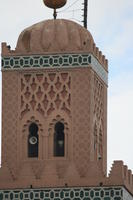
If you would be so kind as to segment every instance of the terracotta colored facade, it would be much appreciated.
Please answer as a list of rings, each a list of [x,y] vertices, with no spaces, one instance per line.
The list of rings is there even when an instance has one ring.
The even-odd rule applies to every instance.
[[[48,20],[32,26],[21,33],[15,51],[10,50],[6,43],[2,43],[2,167],[0,170],[0,189],[15,188],[69,187],[102,186],[125,186],[133,195],[133,175],[121,161],[115,161],[109,176],[107,178],[107,98],[108,62],[96,46],[90,33],[85,29],[79,25],[73,22],[65,20]],[[64,156],[55,156],[54,151],[54,141],[55,127],[57,122],[61,122],[64,126]],[[38,128],[38,156],[32,158],[28,156],[28,146],[29,128],[32,123],[36,124]]]

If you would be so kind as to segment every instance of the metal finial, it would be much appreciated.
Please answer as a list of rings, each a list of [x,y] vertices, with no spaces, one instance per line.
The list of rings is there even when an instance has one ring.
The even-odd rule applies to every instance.
[[[55,20],[57,17],[57,13],[55,8],[54,11],[53,16]]]

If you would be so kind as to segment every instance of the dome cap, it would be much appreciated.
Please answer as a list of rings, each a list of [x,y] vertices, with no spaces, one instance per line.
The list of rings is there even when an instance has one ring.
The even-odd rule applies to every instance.
[[[93,46],[94,42],[93,38],[90,32],[80,25],[72,21],[62,19],[59,19],[55,20],[47,20],[36,24],[30,27],[25,29],[20,35],[17,42],[16,51],[22,53],[38,54],[43,53],[49,53],[54,52],[52,53],[64,52],[68,52],[66,53],[73,52],[88,51]]]

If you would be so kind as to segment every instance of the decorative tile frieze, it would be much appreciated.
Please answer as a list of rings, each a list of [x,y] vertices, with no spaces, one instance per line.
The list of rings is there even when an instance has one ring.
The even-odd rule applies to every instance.
[[[0,200],[31,200],[29,199],[38,200],[52,200],[50,199],[59,200],[133,200],[133,197],[129,194],[127,190],[126,190],[122,187],[90,187],[92,188],[86,187],[81,187],[77,188],[54,188],[42,189],[44,188],[38,189],[33,189],[13,190],[0,190]]]
[[[59,68],[78,67],[87,67],[91,66],[92,68],[100,77],[107,85],[108,81],[108,76],[106,71],[103,67],[98,61],[92,54],[58,54],[56,55],[47,55],[29,56],[21,56],[3,57],[2,60],[2,70],[8,70],[27,69],[46,68]]]
[[[91,56],[88,54],[64,54],[60,55],[48,55],[30,56],[21,56],[3,57],[2,60],[2,68],[5,69],[16,69],[21,68],[21,69],[25,68],[29,68],[48,67],[55,67],[80,66],[85,66],[89,64],[90,64],[91,60]]]

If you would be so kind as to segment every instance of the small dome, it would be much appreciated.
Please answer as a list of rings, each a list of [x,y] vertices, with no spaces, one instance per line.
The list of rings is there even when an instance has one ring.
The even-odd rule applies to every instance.
[[[62,19],[59,19],[55,20],[47,20],[36,24],[24,30],[20,35],[17,42],[16,51],[20,53],[31,53],[35,54],[46,53],[52,52],[50,53],[69,52],[78,52],[90,50],[90,49],[93,45],[94,42],[92,36],[89,31],[80,25],[72,21]]]

